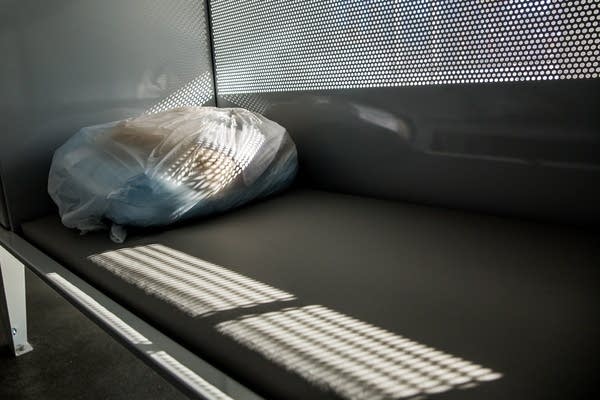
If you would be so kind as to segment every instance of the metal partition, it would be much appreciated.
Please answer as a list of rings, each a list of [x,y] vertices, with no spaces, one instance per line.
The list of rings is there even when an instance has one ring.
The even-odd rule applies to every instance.
[[[600,68],[599,3],[587,1],[512,1],[508,2],[454,1],[273,1],[269,2],[212,0],[211,9],[219,106],[241,106],[258,111],[288,127],[298,145],[302,171],[310,183],[323,188],[353,193],[531,217],[581,223],[600,223],[600,155]]]
[[[83,1],[63,0],[44,2],[29,0],[3,0],[0,9],[0,88],[0,118],[4,127],[0,143],[0,162],[3,168],[3,182],[13,227],[17,229],[21,221],[45,214],[54,209],[46,193],[47,175],[53,151],[81,127],[131,116],[146,111],[151,112],[183,105],[214,104],[214,89],[205,2],[182,0],[131,0]]]

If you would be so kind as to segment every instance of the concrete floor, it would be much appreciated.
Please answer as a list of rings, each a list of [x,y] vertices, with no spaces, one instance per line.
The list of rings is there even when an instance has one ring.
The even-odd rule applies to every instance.
[[[35,350],[16,359],[9,354],[7,347],[3,347],[0,356],[0,399],[12,400],[119,399],[183,399],[187,398],[141,361],[137,359],[111,337],[90,321],[31,272],[26,272],[29,339]]]

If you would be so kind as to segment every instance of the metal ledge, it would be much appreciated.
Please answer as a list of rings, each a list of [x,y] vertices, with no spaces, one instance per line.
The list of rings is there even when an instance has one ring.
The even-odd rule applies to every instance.
[[[194,399],[213,400],[241,399],[258,400],[262,398],[157,330],[115,302],[62,266],[13,232],[0,228],[0,245],[8,251],[89,318],[121,343],[137,357],[154,369],[183,392]]]

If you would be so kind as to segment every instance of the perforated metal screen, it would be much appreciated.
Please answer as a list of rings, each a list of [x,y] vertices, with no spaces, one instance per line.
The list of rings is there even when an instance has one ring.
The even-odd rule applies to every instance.
[[[600,52],[600,5],[597,0],[561,1],[557,0],[535,1],[467,1],[459,0],[437,1],[299,0],[274,0],[267,2],[255,0],[213,0],[211,4],[218,88],[219,94],[349,88],[353,88],[567,79],[597,78],[600,72],[598,59]]]
[[[167,89],[168,95],[163,97],[145,111],[151,113],[165,111],[176,107],[203,105],[214,99],[214,90],[210,52],[210,43],[205,6],[204,2],[184,0],[155,0],[146,2],[141,13],[147,21],[161,20],[155,24],[162,29],[168,31],[168,38],[177,38],[177,41],[158,43],[158,45],[169,48],[156,53],[156,58],[163,52],[168,58],[164,60],[164,65],[172,65],[172,69],[176,74],[161,71],[153,76],[151,89],[158,87]]]

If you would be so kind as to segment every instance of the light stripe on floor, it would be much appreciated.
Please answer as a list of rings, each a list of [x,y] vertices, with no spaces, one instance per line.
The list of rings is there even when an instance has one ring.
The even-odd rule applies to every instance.
[[[163,300],[177,307],[191,316],[205,316],[220,311],[253,306],[278,301],[287,301],[295,299],[293,295],[222,267],[159,244],[154,244],[110,251],[90,256],[91,261],[103,267],[126,281]]]
[[[502,375],[491,370],[387,331],[319,305],[314,305],[248,316],[218,324],[217,330],[261,354],[267,358],[319,386],[327,388],[348,399],[359,400],[396,399],[443,392],[459,387],[473,386],[481,382],[499,379]]]

